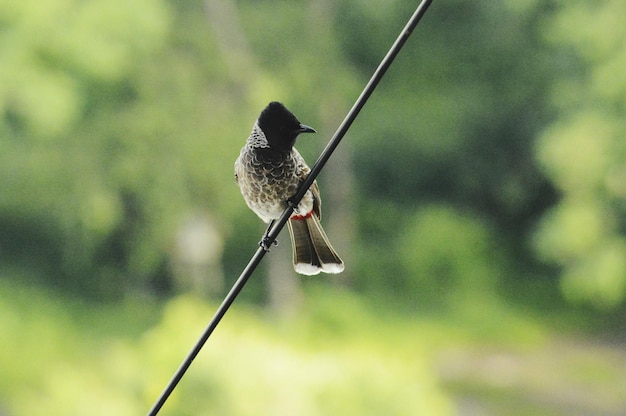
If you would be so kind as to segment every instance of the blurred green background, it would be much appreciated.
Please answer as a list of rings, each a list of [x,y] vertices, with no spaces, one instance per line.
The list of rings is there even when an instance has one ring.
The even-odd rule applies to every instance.
[[[293,274],[287,234],[262,264],[161,412],[170,415],[626,415],[626,75],[626,3],[622,0],[499,0],[479,2],[436,0],[319,178],[324,199],[324,227],[348,266],[342,275],[305,278]],[[277,99],[319,132],[298,141],[299,150],[312,165],[414,9],[418,2],[351,0],[106,0],[0,0],[0,415],[144,415],[205,327],[223,296],[253,254],[264,227],[243,202],[233,179],[233,163],[262,107]]]

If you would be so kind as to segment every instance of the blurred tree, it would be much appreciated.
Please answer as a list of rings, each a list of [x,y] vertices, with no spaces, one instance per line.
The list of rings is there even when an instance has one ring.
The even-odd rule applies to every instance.
[[[216,218],[216,253],[222,250],[225,279],[237,276],[256,242],[263,226],[245,207],[232,180],[232,164],[259,111],[271,99],[281,100],[319,130],[317,140],[301,140],[297,146],[311,164],[416,5],[394,0],[380,8],[367,1],[253,1],[201,0],[168,3],[161,0],[98,3],[52,0],[35,6],[32,0],[18,2],[0,1],[0,136],[0,247],[4,261],[35,269],[52,282],[97,296],[117,296],[131,288],[172,287],[171,259],[181,227],[198,217]],[[623,215],[624,207],[623,136],[624,86],[618,74],[623,62],[623,31],[615,19],[624,6],[608,0],[589,11],[577,1],[552,10],[553,3],[536,1],[465,2],[454,0],[434,6],[353,126],[337,154],[320,177],[330,233],[350,265],[349,272],[357,287],[407,294],[405,284],[437,276],[418,276],[412,268],[429,253],[377,255],[382,248],[395,248],[408,241],[435,255],[440,246],[433,230],[417,239],[406,233],[428,227],[411,222],[425,213],[444,230],[457,226],[464,230],[463,241],[482,241],[498,235],[498,254],[524,265],[531,257],[526,238],[539,216],[556,201],[555,187],[565,195],[560,204],[545,217],[533,239],[542,258],[563,266],[565,291],[572,299],[593,292],[600,303],[615,304],[623,298]],[[586,232],[563,232],[583,218]],[[259,299],[263,286],[251,281],[251,299]],[[570,28],[584,21],[586,29],[567,39]],[[584,152],[568,154],[571,137]],[[379,276],[398,272],[398,286]],[[543,29],[559,53],[544,46]],[[557,105],[559,120],[546,130],[556,115],[550,97]],[[544,130],[535,153],[533,139]],[[451,280],[462,286],[465,276]],[[563,53],[564,45],[577,55]],[[518,279],[513,272],[502,279]]]
[[[560,51],[567,51],[568,66],[561,71],[562,76],[552,89],[553,100],[559,111],[559,119],[543,133],[537,143],[537,160],[563,196],[558,204],[543,217],[534,238],[536,250],[544,259],[562,266],[562,290],[569,300],[589,302],[600,308],[611,308],[623,302],[626,295],[626,150],[626,78],[623,73],[626,66],[626,28],[622,22],[626,12],[626,4],[619,0],[606,0],[592,3],[580,1],[559,1],[545,32],[547,40]]]
[[[523,229],[527,222],[548,204],[550,192],[540,171],[536,168],[532,152],[532,139],[545,123],[545,87],[550,81],[547,56],[538,45],[538,40],[527,32],[535,23],[536,16],[516,16],[500,2],[476,3],[454,1],[434,6],[418,33],[417,45],[409,48],[399,58],[375,97],[365,110],[361,120],[369,119],[363,129],[356,125],[354,130],[363,136],[357,149],[357,172],[366,193],[377,198],[386,197],[409,204],[425,199],[444,200],[480,211],[492,217],[508,231]],[[365,16],[345,13],[350,19],[344,30],[357,32],[383,18],[378,14]],[[348,44],[347,52],[358,60],[373,53],[362,51],[371,48],[372,43]],[[399,26],[408,6],[393,1],[386,10]],[[387,23],[384,30],[388,32],[394,25]],[[532,60],[532,65],[522,65],[526,60]]]
[[[148,142],[142,148],[129,133],[126,114],[121,113],[136,100],[137,92],[130,80],[142,62],[157,50],[166,36],[169,26],[168,7],[158,0],[142,0],[131,4],[120,1],[105,2],[1,2],[0,10],[3,29],[0,35],[0,107],[1,111],[0,180],[0,213],[3,229],[0,245],[10,256],[28,255],[28,266],[45,270],[42,263],[65,275],[87,280],[89,290],[111,292],[121,281],[108,267],[124,260],[127,241],[121,241],[114,248],[110,242],[125,232],[131,233],[129,219],[136,211],[138,198],[130,192],[124,192],[115,174],[124,169],[138,172],[142,168],[136,153],[127,152],[126,146],[138,152],[148,151]],[[128,258],[136,267],[145,250],[138,248]],[[102,266],[96,276],[91,276],[96,264]],[[120,135],[113,134],[113,125],[119,129]]]
[[[130,4],[116,1],[107,3],[50,1],[40,7],[27,0],[18,5],[2,1],[0,11],[4,26],[0,39],[4,46],[0,52],[0,104],[2,109],[0,163],[2,171],[0,211],[3,261],[19,261],[22,266],[36,269],[53,282],[93,296],[117,296],[131,289],[169,285],[168,257],[174,249],[176,230],[207,209],[228,220],[236,217],[244,208],[234,197],[232,163],[241,144],[226,138],[246,136],[256,111],[247,113],[247,98],[235,93],[239,86],[219,55],[219,50],[203,12],[203,1],[181,3],[173,7],[159,0],[144,0]],[[221,221],[218,232],[227,234],[229,221]]]
[[[457,211],[469,216],[484,219],[500,237],[499,252],[508,251],[509,262],[527,263],[532,257],[524,238],[531,224],[555,199],[554,190],[537,166],[532,149],[533,139],[551,118],[548,110],[546,86],[553,82],[550,57],[536,31],[542,18],[539,6],[524,13],[503,2],[474,2],[452,1],[437,4],[431,9],[408,46],[399,57],[353,127],[351,135],[356,136],[354,157],[360,203],[372,207],[358,212],[365,251],[360,277],[383,273],[394,276],[403,271],[396,268],[401,261],[392,250],[397,237],[406,235],[408,223],[420,205],[436,202],[434,210],[441,209],[444,216]],[[368,2],[344,2],[341,26],[344,50],[358,69],[371,68],[377,63],[376,49],[382,38],[392,38],[411,10],[412,5],[397,1],[387,3],[384,11],[367,6]],[[420,241],[424,248],[434,248],[439,237],[433,228],[432,233],[414,236],[414,244]],[[466,238],[480,238],[480,227],[475,227],[476,236]],[[517,279],[518,275],[505,275],[499,277]],[[386,256],[376,255],[381,251],[389,250]],[[450,225],[456,222],[453,214],[449,219]],[[439,223],[446,230],[445,220]],[[374,27],[376,36],[370,36]]]
[[[414,217],[408,220],[397,251],[405,271],[401,274],[407,278],[404,284],[409,292],[415,294],[413,299],[430,300],[446,305],[464,298],[480,303],[485,298],[493,295],[496,282],[503,277],[503,260],[496,249],[497,245],[487,226],[477,219],[446,207],[432,206],[419,211]]]
[[[194,1],[170,5],[159,0],[143,0],[132,4],[50,1],[40,8],[27,1],[17,4],[0,2],[0,17],[6,28],[1,32],[0,103],[2,109],[0,155],[2,173],[0,210],[2,258],[39,271],[54,283],[97,296],[117,296],[128,289],[170,284],[169,256],[176,253],[177,230],[198,215],[220,216],[219,233],[226,234],[250,216],[233,183],[232,164],[259,111],[271,98],[301,104],[298,114],[313,114],[311,123],[320,118],[315,106],[321,99],[316,90],[325,73],[309,77],[318,59],[284,32],[299,30],[300,5],[278,4],[280,19],[270,19],[263,37],[253,37],[259,25],[243,24],[254,32],[244,34],[236,23],[240,11],[248,19],[256,19],[261,12],[275,15],[275,8],[261,7],[256,2],[238,5],[228,1]],[[226,271],[240,271],[241,246],[251,241],[249,228],[228,241],[225,248]],[[283,51],[270,41],[273,30],[282,33]],[[307,28],[303,41],[322,32]],[[329,44],[317,42],[320,57]],[[247,38],[255,38],[254,53],[247,45]],[[267,59],[278,52],[284,61]]]

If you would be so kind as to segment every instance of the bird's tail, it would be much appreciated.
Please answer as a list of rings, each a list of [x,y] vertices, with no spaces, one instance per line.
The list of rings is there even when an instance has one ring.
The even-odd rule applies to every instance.
[[[331,273],[341,273],[344,269],[344,263],[333,248],[326,235],[317,216],[313,214],[305,218],[291,219],[288,222],[288,227],[291,238],[293,251],[293,260],[295,271],[301,274],[308,275],[314,275],[320,272]]]

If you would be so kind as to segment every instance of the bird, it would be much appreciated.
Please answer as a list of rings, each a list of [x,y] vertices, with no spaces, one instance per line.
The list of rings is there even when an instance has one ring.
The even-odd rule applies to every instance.
[[[316,133],[315,129],[300,122],[295,115],[280,102],[274,101],[268,104],[260,114],[235,163],[235,180],[248,207],[263,221],[269,224],[264,238],[259,244],[266,250],[270,250],[266,243],[267,236],[275,220],[279,219],[310,172],[309,167],[294,145],[297,137],[303,133]],[[315,275],[321,272],[335,274],[344,271],[344,263],[332,246],[321,224],[321,199],[318,183],[314,181],[292,213],[287,223],[292,245],[294,270],[298,273],[305,275]]]

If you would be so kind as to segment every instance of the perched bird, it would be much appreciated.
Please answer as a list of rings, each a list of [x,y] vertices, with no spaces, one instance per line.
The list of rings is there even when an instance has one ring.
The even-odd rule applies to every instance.
[[[314,129],[301,123],[284,105],[278,102],[271,102],[261,113],[235,163],[235,179],[249,208],[259,216],[265,223],[269,223],[268,233],[273,222],[280,217],[310,171],[305,161],[294,146],[297,136],[302,133],[315,133]],[[308,275],[314,275],[320,272],[339,273],[344,270],[343,262],[331,245],[320,223],[321,213],[321,202],[318,184],[314,182],[301,200],[288,221],[288,227],[292,243],[294,268],[297,273]],[[265,237],[260,243],[266,249]]]

